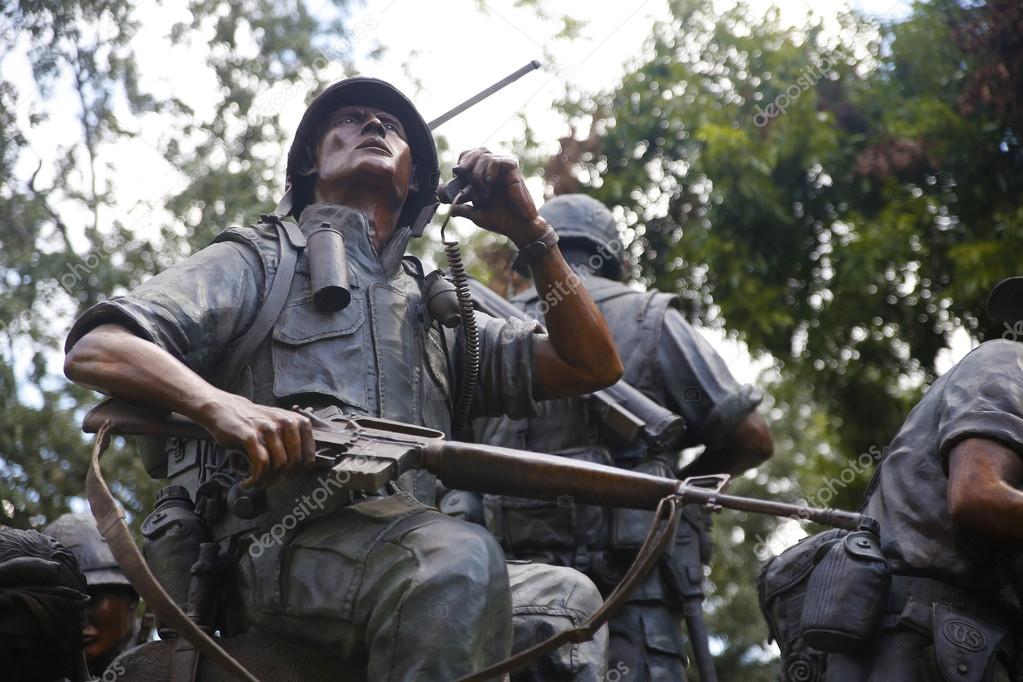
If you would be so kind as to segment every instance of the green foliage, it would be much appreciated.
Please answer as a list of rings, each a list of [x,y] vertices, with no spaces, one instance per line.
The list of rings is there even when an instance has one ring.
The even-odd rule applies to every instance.
[[[639,280],[702,302],[707,324],[724,327],[758,353],[770,353],[777,363],[768,380],[779,455],[748,484],[762,493],[857,507],[870,469],[855,464],[876,458],[935,372],[935,361],[957,326],[980,338],[998,332],[983,318],[983,303],[992,283],[1019,270],[1014,256],[1023,238],[1023,217],[1017,200],[1023,190],[1023,148],[1011,118],[1019,105],[1003,92],[989,107],[970,100],[979,73],[1018,77],[1020,40],[996,28],[1013,9],[1005,2],[916,4],[907,19],[885,25],[854,15],[839,16],[837,33],[814,17],[798,28],[782,25],[777,11],[757,15],[744,5],[717,15],[708,1],[672,2],[673,19],[656,27],[645,56],[613,90],[593,95],[572,92],[562,105],[572,129],[589,131],[589,139],[562,141],[562,157],[577,149],[570,171],[594,197],[624,210],[632,235]],[[750,592],[757,565],[752,559],[753,538],[768,540],[774,526],[753,518],[720,524],[721,551],[711,579],[717,588],[712,621],[725,644],[721,664],[759,670],[757,651],[765,635]],[[968,50],[959,36],[966,32],[972,40]],[[557,192],[565,180],[548,178]]]
[[[45,97],[67,82],[79,108],[75,116],[81,132],[78,143],[59,151],[53,168],[44,169],[40,160],[27,178],[14,172],[17,163],[33,156],[25,153],[26,134],[19,128],[19,113],[26,112],[30,127],[44,123],[50,111],[32,102],[31,94],[6,81],[0,89],[0,140],[0,177],[4,178],[0,199],[0,337],[0,522],[21,527],[37,526],[67,510],[71,499],[80,495],[87,459],[87,446],[78,429],[79,407],[91,398],[53,376],[70,313],[137,282],[155,266],[154,248],[120,224],[102,225],[101,209],[112,201],[111,188],[99,181],[99,156],[103,147],[124,134],[114,108],[121,103],[133,114],[157,111],[161,105],[140,91],[129,44],[137,27],[129,2],[82,3],[33,3],[4,10],[2,61],[11,55],[19,39],[28,42],[27,54],[38,91]],[[119,470],[117,491],[129,512],[136,514],[144,508],[152,488],[141,468],[121,451],[110,457]]]

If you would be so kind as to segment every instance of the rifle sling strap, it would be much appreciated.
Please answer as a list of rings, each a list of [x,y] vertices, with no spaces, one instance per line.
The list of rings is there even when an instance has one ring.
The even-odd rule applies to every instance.
[[[90,466],[86,478],[86,494],[99,529],[118,564],[135,589],[158,616],[195,647],[197,651],[223,667],[237,678],[249,682],[260,681],[229,654],[209,635],[184,613],[166,592],[149,569],[125,522],[123,510],[119,507],[103,478],[99,460],[110,442],[110,422],[106,422],[98,431],[92,453]]]
[[[486,669],[461,678],[458,682],[485,682],[519,669],[534,660],[566,644],[577,643],[591,640],[598,629],[620,610],[629,595],[655,566],[664,551],[674,539],[680,511],[680,500],[673,496],[662,499],[657,508],[652,524],[635,560],[622,580],[597,611],[578,627],[565,631]]]

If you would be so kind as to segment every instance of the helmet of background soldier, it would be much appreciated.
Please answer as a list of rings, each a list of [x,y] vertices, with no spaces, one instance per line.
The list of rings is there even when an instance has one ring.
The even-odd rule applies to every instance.
[[[342,106],[351,105],[368,106],[388,112],[398,118],[404,128],[412,156],[417,189],[410,191],[404,204],[396,227],[412,226],[414,234],[419,235],[432,217],[437,207],[436,193],[440,177],[438,156],[432,132],[411,101],[392,85],[376,78],[356,77],[340,81],[328,87],[314,99],[305,112],[299,124],[288,154],[285,197],[278,206],[278,213],[298,218],[305,207],[313,202],[313,181],[311,175],[302,171],[314,162],[317,145],[332,113]]]
[[[89,588],[112,586],[121,586],[133,589],[130,582],[122,572],[112,554],[106,541],[99,532],[95,519],[90,513],[69,513],[61,516],[42,531],[46,534],[54,538],[69,549],[77,559],[80,569],[85,576]]]
[[[603,204],[590,196],[582,194],[567,194],[557,196],[546,202],[539,210],[540,215],[555,228],[563,247],[583,246],[600,259],[599,267],[595,268],[599,274],[608,278],[621,281],[624,275],[623,248],[616,219],[610,210]]]
[[[46,682],[65,677],[72,680],[88,679],[82,648],[83,629],[86,622],[85,609],[89,601],[85,580],[72,553],[53,538],[35,531],[0,527],[0,669],[5,679]]]

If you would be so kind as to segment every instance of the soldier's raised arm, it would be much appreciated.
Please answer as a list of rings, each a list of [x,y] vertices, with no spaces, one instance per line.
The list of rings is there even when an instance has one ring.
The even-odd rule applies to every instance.
[[[549,336],[536,344],[534,351],[534,396],[541,400],[580,394],[606,387],[622,377],[623,367],[605,321],[591,298],[560,252],[554,230],[539,214],[525,187],[525,182],[516,160],[512,157],[495,155],[484,149],[475,149],[462,153],[456,170],[468,173],[474,197],[472,205],[460,204],[452,207],[452,214],[468,218],[481,227],[511,238],[532,270],[537,290],[545,304],[545,321]]]
[[[948,502],[952,521],[966,532],[977,532],[1010,539],[1023,539],[1023,493],[1019,488],[1023,481],[1023,459],[1020,454],[998,442],[982,438],[971,438],[961,442],[950,451]]]

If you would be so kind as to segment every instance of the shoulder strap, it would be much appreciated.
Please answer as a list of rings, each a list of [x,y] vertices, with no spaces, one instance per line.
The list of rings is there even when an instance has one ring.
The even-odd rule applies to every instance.
[[[631,295],[640,302],[634,308],[632,323],[639,331],[637,337],[640,343],[629,343],[627,348],[618,347],[622,362],[625,368],[625,380],[635,386],[643,385],[644,374],[650,371],[652,364],[649,360],[655,356],[669,296],[656,291],[641,292],[631,291],[622,291],[611,297],[598,300],[598,307],[613,298],[618,298],[624,295]],[[633,357],[638,358],[639,362],[633,362]]]
[[[299,251],[306,246],[305,238],[296,224],[281,220],[277,215],[263,216],[264,220],[273,224],[277,228],[279,253],[278,264],[272,282],[253,323],[229,352],[226,364],[213,383],[227,391],[236,386],[242,371],[260,344],[264,341],[271,331],[285,305],[294,277]]]

